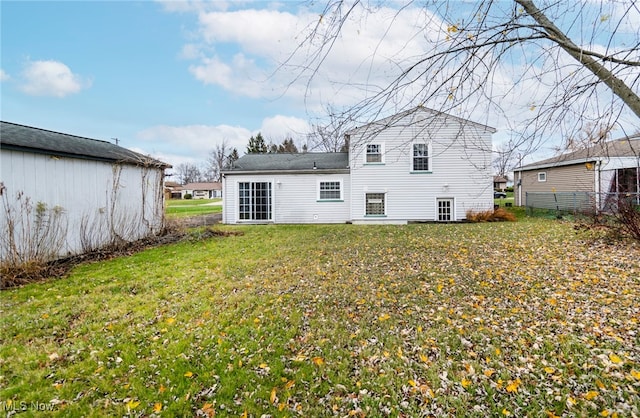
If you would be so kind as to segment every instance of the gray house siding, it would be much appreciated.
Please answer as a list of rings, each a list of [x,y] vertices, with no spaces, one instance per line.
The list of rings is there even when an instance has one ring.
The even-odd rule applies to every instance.
[[[525,198],[526,192],[595,192],[595,163],[591,163],[591,170],[583,163],[577,164],[555,167],[550,167],[518,172],[516,174],[516,182],[520,182],[522,193],[515,193],[515,204],[520,206],[525,204]],[[545,181],[539,181],[539,174],[544,174]]]

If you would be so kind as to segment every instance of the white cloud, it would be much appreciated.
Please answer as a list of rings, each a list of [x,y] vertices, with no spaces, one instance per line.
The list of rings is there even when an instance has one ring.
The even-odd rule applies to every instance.
[[[83,89],[89,87],[91,83],[82,79],[81,77],[73,73],[69,67],[62,62],[50,60],[44,61],[36,61],[28,62],[22,74],[24,81],[21,87],[22,91],[30,95],[39,96],[52,96],[61,98],[71,94],[77,93]]]
[[[7,73],[2,69],[0,69],[0,82],[3,82],[8,80],[11,78],[8,73]]]
[[[179,154],[184,157],[188,157],[200,160],[206,159],[208,153],[224,140],[231,147],[237,147],[240,154],[244,150],[249,138],[252,134],[250,130],[239,126],[219,125],[215,126],[205,125],[191,125],[177,126],[159,125],[145,129],[137,134],[138,139],[145,142],[161,144],[165,153]]]
[[[260,131],[267,141],[271,140],[275,143],[280,143],[286,138],[291,137],[299,143],[302,144],[306,138],[311,129],[308,122],[300,118],[280,115],[277,115],[272,117],[268,117],[263,120]]]

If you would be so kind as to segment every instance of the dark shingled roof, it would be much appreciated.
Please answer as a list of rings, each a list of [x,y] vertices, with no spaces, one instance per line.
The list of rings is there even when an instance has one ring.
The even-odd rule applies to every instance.
[[[252,172],[305,171],[313,171],[315,166],[315,171],[325,171],[348,170],[349,161],[348,157],[348,153],[301,153],[297,154],[287,153],[271,153],[269,154],[247,154],[235,161],[232,167],[224,170],[224,172],[230,174],[238,172]]]
[[[167,169],[170,165],[106,141],[98,140],[31,127],[3,121],[0,124],[0,148],[10,150],[44,154],[66,157],[132,164],[136,165],[153,166]]]
[[[544,167],[549,167],[576,164],[584,162],[616,157],[640,157],[640,134],[635,136],[623,138],[605,142],[591,147],[563,154],[533,163],[515,169],[515,171],[537,169]]]

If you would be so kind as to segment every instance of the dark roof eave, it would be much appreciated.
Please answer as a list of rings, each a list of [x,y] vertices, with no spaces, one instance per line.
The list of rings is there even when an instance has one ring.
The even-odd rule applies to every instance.
[[[293,170],[233,170],[227,171],[223,170],[221,174],[227,175],[268,174],[346,174],[350,173],[350,168],[340,169],[325,169],[317,168],[319,169]]]
[[[83,154],[78,154],[38,148],[26,147],[12,144],[0,143],[0,148],[12,151],[22,152],[26,152],[34,154],[46,155],[60,157],[95,161],[115,163],[124,163],[132,165],[141,166],[145,165],[143,161],[135,160],[125,156],[121,159],[117,159],[105,157],[92,156]],[[157,160],[149,159],[153,163],[148,165],[163,169],[172,168],[172,165],[161,162]]]

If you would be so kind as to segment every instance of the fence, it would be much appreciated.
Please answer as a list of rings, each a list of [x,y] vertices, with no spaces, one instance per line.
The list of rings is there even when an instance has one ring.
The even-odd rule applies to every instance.
[[[546,210],[547,212],[580,214],[581,213],[608,212],[615,211],[618,203],[620,199],[629,200],[636,205],[640,205],[640,193],[604,193],[582,192],[525,192],[525,204],[527,213],[531,214],[534,210],[539,209]]]

